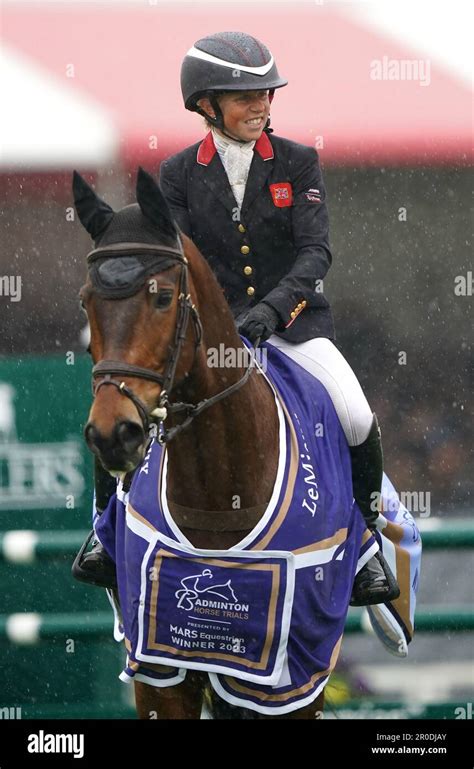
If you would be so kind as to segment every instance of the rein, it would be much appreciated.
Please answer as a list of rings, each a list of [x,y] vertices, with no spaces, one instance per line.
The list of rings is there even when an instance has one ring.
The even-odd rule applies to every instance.
[[[188,260],[181,248],[154,246],[144,243],[123,243],[96,248],[87,255],[89,265],[104,257],[118,257],[138,254],[156,258],[151,262],[155,268],[157,256],[181,265],[178,300],[178,311],[172,351],[166,363],[164,375],[152,370],[115,360],[103,360],[94,365],[92,372],[92,386],[94,399],[102,386],[112,385],[123,395],[133,401],[141,420],[145,434],[149,433],[151,424],[162,424],[162,431],[156,436],[160,444],[167,443],[192,423],[194,419],[206,409],[240,389],[247,381],[252,371],[255,360],[255,352],[251,352],[251,360],[244,374],[239,380],[215,395],[195,404],[183,402],[170,403],[169,396],[173,389],[177,365],[185,338],[190,318],[192,319],[195,339],[194,355],[191,367],[180,383],[188,377],[195,363],[197,351],[202,343],[202,325],[196,305],[192,303],[189,291],[188,270]],[[115,377],[129,377],[143,379],[160,384],[162,388],[157,406],[149,413],[144,403],[125,382]],[[183,422],[167,430],[163,424],[168,414],[184,412],[185,418]],[[255,350],[261,340],[257,339]]]

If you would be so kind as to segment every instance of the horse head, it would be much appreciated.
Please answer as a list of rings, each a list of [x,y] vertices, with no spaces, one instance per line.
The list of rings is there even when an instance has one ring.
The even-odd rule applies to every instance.
[[[157,184],[143,169],[139,169],[136,188],[136,203],[115,211],[101,199],[78,173],[74,171],[73,186],[74,200],[79,219],[94,241],[96,247],[89,253],[87,282],[80,291],[81,303],[88,316],[91,332],[90,352],[94,362],[93,377],[94,399],[84,431],[87,444],[109,472],[118,475],[131,471],[143,460],[148,442],[148,427],[153,414],[165,413],[164,398],[177,381],[185,379],[193,365],[200,340],[200,321],[191,298],[194,289],[180,235],[167,204]]]

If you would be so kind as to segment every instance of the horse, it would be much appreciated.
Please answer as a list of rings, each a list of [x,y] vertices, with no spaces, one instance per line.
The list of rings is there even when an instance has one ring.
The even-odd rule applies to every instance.
[[[193,547],[207,551],[229,550],[249,534],[261,518],[271,496],[277,475],[279,422],[274,394],[266,377],[260,375],[250,356],[236,356],[234,367],[208,366],[209,352],[224,347],[237,353],[249,350],[237,332],[234,319],[217,279],[191,239],[178,230],[161,190],[150,175],[140,168],[137,175],[136,202],[114,212],[75,171],[73,185],[76,210],[81,222],[96,243],[89,255],[87,281],[80,291],[80,302],[87,315],[91,332],[89,351],[93,362],[93,400],[84,431],[86,444],[108,472],[125,482],[144,461],[150,446],[150,433],[167,447],[167,499],[173,518]],[[139,719],[199,719],[206,695],[207,673],[189,668],[185,680],[175,686],[156,686],[134,679],[136,708]],[[314,719],[322,716],[324,705],[324,688],[313,701],[283,715],[247,711],[254,718]],[[212,694],[215,717],[219,717],[219,698]],[[244,708],[230,707],[236,717],[243,717]]]

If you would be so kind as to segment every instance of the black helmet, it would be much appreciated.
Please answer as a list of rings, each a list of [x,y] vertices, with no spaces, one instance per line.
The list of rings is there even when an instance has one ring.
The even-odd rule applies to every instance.
[[[250,35],[240,32],[220,32],[198,40],[185,56],[181,70],[181,86],[185,108],[200,113],[219,128],[223,127],[222,115],[214,95],[218,91],[258,90],[269,90],[272,98],[275,89],[287,85],[288,81],[280,77],[272,55],[265,45]],[[210,117],[197,105],[197,101],[207,94],[216,112],[217,118]]]

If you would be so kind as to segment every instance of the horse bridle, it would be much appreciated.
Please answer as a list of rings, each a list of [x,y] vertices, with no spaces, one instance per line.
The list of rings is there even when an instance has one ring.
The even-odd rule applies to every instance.
[[[112,385],[122,394],[133,402],[141,419],[145,435],[149,433],[151,424],[161,424],[162,429],[157,435],[158,441],[163,444],[168,442],[184,429],[203,411],[239,389],[245,384],[254,366],[254,352],[244,375],[236,382],[215,395],[196,404],[182,402],[170,403],[169,395],[174,387],[186,379],[194,366],[197,352],[202,342],[202,326],[197,308],[193,303],[189,292],[188,269],[188,261],[181,247],[157,246],[144,243],[125,243],[99,247],[93,250],[87,256],[89,265],[101,257],[124,256],[150,256],[161,257],[181,265],[178,299],[178,309],[173,346],[170,356],[167,361],[164,374],[160,374],[152,370],[115,360],[103,360],[94,365],[92,371],[92,389],[94,399],[102,386]],[[115,377],[129,377],[143,379],[160,384],[162,388],[157,406],[150,413],[138,396],[126,384]],[[195,340],[193,359],[190,369],[179,383],[174,382],[178,361],[185,338],[190,317],[192,318]],[[185,412],[185,420],[167,431],[163,423],[169,413]],[[258,347],[259,339],[254,347]]]

